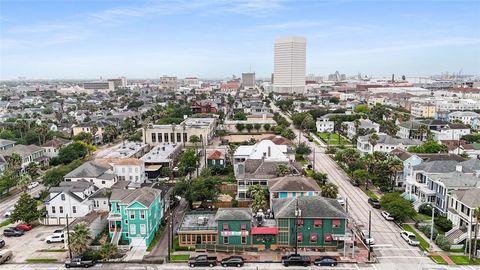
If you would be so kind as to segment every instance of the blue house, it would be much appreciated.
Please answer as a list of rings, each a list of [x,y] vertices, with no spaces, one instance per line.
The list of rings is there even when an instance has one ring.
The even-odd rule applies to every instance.
[[[319,196],[321,191],[319,186],[316,181],[311,178],[302,176],[285,176],[283,177],[276,178],[268,180],[268,188],[270,195],[270,206],[272,204],[273,199],[280,198],[302,197],[315,196]]]

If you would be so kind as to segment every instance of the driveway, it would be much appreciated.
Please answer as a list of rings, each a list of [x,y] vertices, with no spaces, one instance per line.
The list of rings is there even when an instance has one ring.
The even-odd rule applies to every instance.
[[[2,234],[1,238],[5,240],[6,246],[3,248],[12,250],[13,254],[12,262],[24,262],[28,259],[42,258],[55,259],[62,261],[68,256],[68,252],[65,251],[57,252],[65,249],[65,244],[61,243],[54,243],[48,244],[45,242],[45,238],[53,233],[54,229],[55,230],[64,228],[60,226],[38,226],[29,231],[25,232],[24,236],[18,237],[4,237]]]

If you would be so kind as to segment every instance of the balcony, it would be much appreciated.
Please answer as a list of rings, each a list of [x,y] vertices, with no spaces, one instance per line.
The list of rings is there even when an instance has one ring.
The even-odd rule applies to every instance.
[[[120,213],[114,213],[110,212],[108,217],[107,218],[108,221],[122,221],[122,217]]]

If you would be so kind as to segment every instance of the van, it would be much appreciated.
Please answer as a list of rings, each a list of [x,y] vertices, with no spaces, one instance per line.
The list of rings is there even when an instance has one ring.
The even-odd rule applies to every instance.
[[[12,251],[7,249],[8,250],[0,250],[0,264],[2,264],[8,261],[12,258],[13,254]]]

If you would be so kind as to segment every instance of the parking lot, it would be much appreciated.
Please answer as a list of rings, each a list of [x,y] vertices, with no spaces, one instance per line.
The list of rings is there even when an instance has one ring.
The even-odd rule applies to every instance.
[[[29,231],[26,231],[24,235],[19,237],[7,237],[3,236],[3,229],[5,228],[0,229],[2,233],[1,238],[5,240],[6,246],[2,249],[9,249],[14,253],[11,262],[24,262],[28,259],[55,259],[62,262],[67,256],[68,252],[64,251],[65,247],[64,243],[54,243],[48,244],[45,242],[45,238],[53,233],[54,230],[61,229],[63,228],[60,226],[38,226]]]

